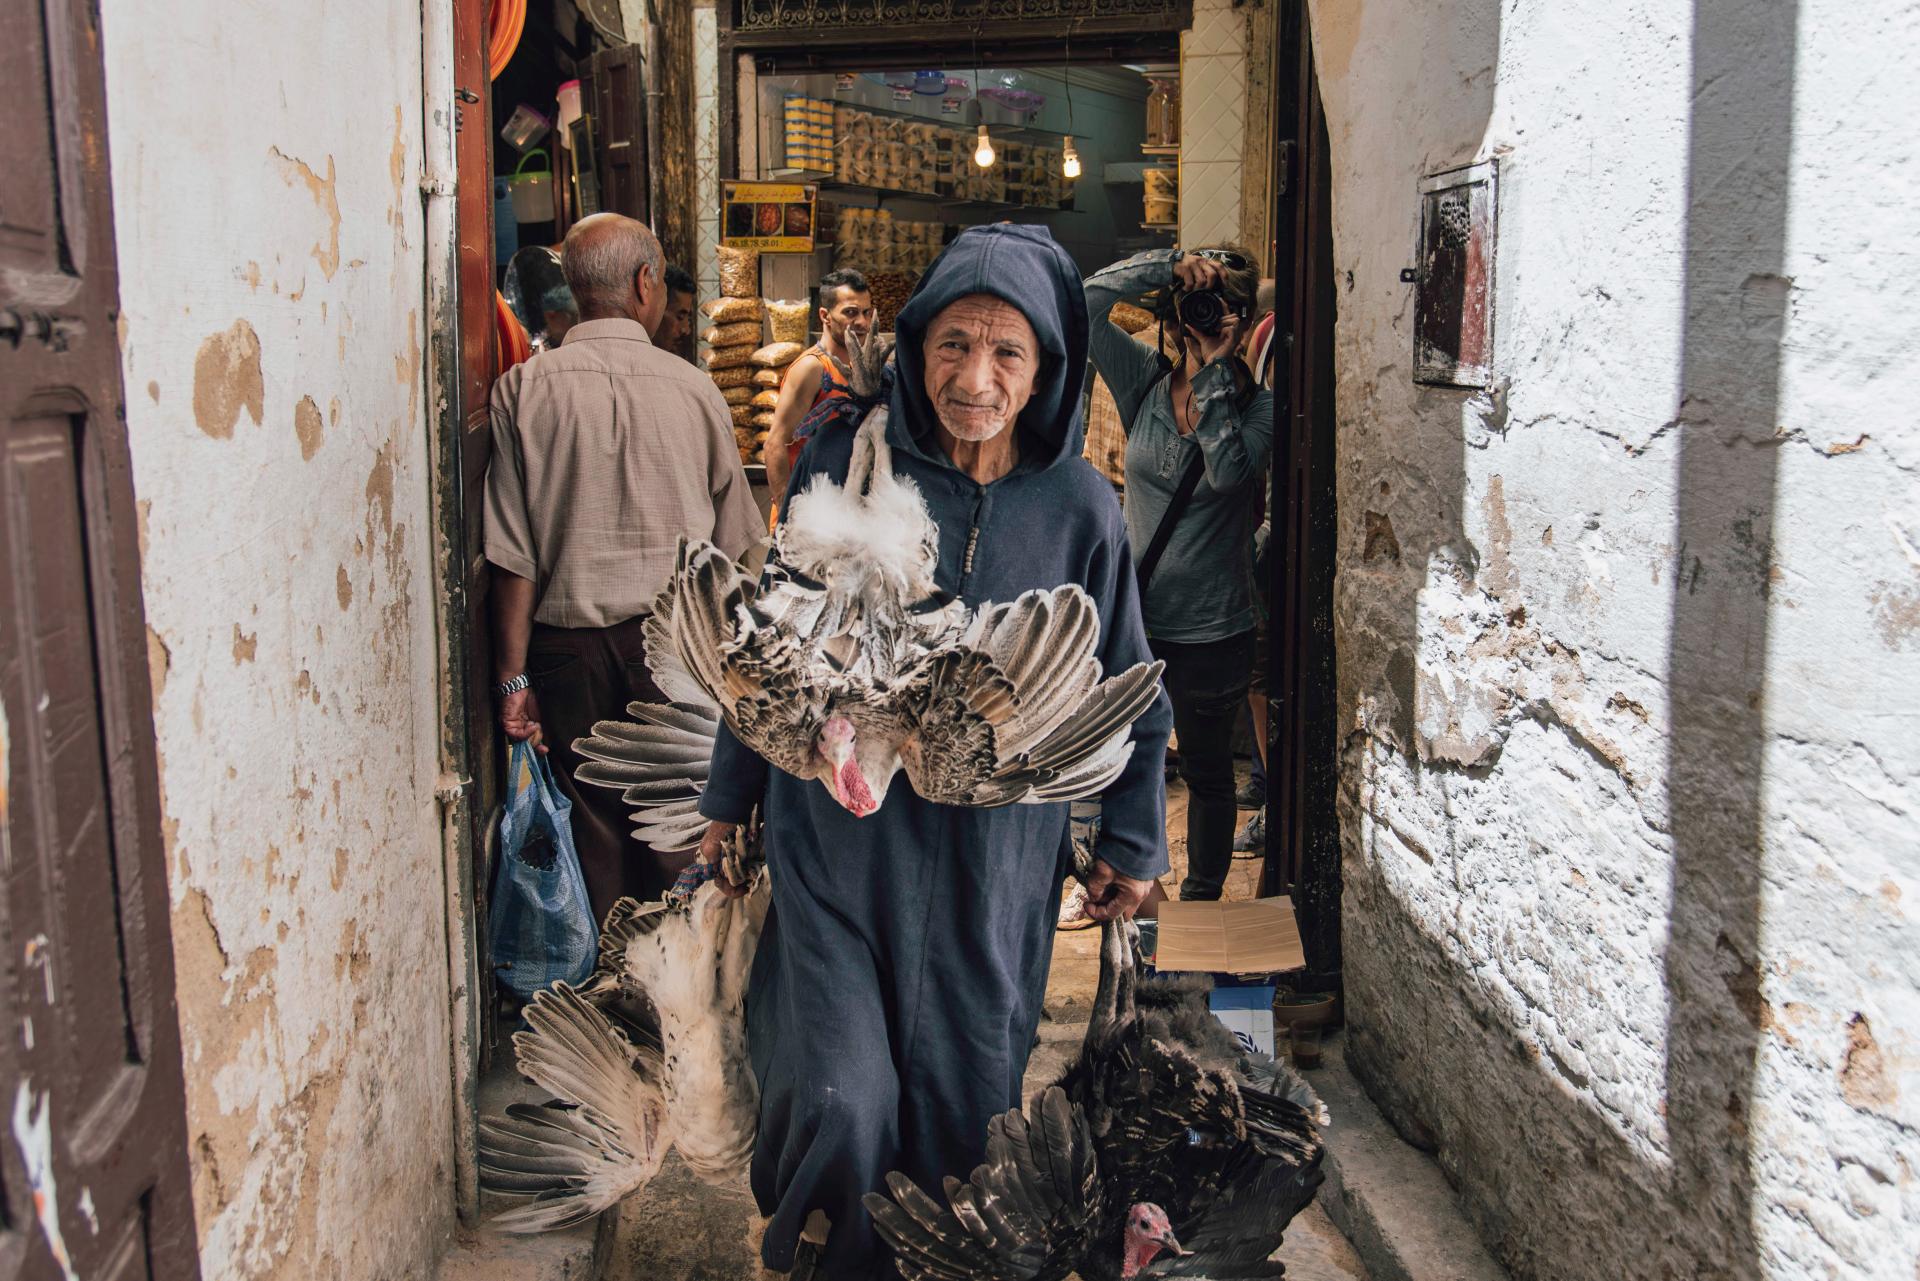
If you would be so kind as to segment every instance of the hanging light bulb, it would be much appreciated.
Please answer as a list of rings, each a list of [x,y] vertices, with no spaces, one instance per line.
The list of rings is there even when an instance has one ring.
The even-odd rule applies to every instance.
[[[987,125],[983,123],[978,126],[978,139],[976,148],[973,154],[974,163],[983,169],[992,166],[996,158],[996,154],[990,140]]]
[[[1077,179],[1081,173],[1081,161],[1072,139],[1070,137],[1065,144],[1063,160],[1063,177],[1070,179]]]

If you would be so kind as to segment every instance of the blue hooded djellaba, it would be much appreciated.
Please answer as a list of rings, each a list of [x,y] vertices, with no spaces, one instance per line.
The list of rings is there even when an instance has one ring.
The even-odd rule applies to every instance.
[[[897,1168],[926,1188],[950,1174],[964,1178],[982,1160],[988,1119],[1021,1102],[1023,1075],[1040,1017],[1063,875],[1070,865],[1067,804],[964,808],[926,802],[899,775],[876,814],[856,819],[820,786],[773,769],[722,727],[700,811],[709,818],[740,823],[762,801],[774,899],[750,980],[747,1020],[762,1109],[750,1183],[768,1222],[761,1253],[769,1268],[789,1270],[810,1211],[822,1211],[832,1225],[823,1261],[831,1281],[878,1281],[892,1272],[859,1198]],[[937,585],[974,608],[1074,582],[1089,592],[1102,617],[1101,660],[1109,676],[1150,659],[1122,511],[1110,486],[1079,456],[1089,317],[1075,264],[1045,229],[1002,224],[966,230],[926,274],[899,316],[888,434],[896,473],[912,477],[940,530]],[[1008,475],[982,486],[952,464],[938,442],[935,413],[924,389],[923,333],[946,305],[972,294],[992,294],[1020,308],[1033,326],[1044,355],[1031,398],[1017,420],[1019,462]],[[1162,762],[1171,719],[1164,693],[1133,726],[1134,754],[1105,796],[1097,855],[1127,876],[1152,878],[1166,871]],[[815,438],[797,463],[789,492],[802,492],[815,475],[845,481],[855,432],[844,421]]]

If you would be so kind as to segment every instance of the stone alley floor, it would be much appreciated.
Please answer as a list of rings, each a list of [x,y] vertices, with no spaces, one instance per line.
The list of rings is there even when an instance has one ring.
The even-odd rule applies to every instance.
[[[765,1271],[756,1262],[761,1222],[743,1182],[737,1188],[715,1188],[696,1181],[671,1155],[666,1166],[645,1192],[623,1204],[608,1276],[613,1281],[656,1277],[703,1281],[777,1281],[782,1274]],[[1098,930],[1058,933],[1039,1044],[1025,1078],[1030,1092],[1050,1082],[1077,1051],[1098,975]],[[1280,1255],[1291,1281],[1367,1281],[1368,1274],[1349,1244],[1316,1203],[1289,1227]],[[1177,886],[1185,864],[1185,789],[1176,780],[1168,788],[1168,823],[1173,872],[1166,883]],[[1236,860],[1226,889],[1229,899],[1257,896],[1259,861]]]

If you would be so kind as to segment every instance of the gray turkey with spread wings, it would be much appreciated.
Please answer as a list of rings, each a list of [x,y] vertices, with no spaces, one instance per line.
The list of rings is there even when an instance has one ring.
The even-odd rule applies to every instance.
[[[845,485],[821,477],[792,500],[766,573],[758,583],[708,543],[682,544],[674,571],[646,623],[649,651],[672,654],[675,673],[661,684],[677,702],[709,698],[741,741],[786,773],[820,781],[841,805],[859,817],[877,811],[895,774],[904,771],[916,793],[938,803],[973,806],[1065,801],[1095,795],[1118,776],[1131,754],[1130,727],[1158,696],[1160,663],[1143,664],[1106,678],[1097,657],[1102,624],[1091,598],[1075,584],[969,610],[937,589],[938,532],[913,481],[893,474],[884,406],[869,411],[857,434]]]
[[[597,970],[578,990],[563,983],[537,995],[525,1010],[526,1027],[512,1037],[519,1071],[554,1098],[544,1105],[516,1104],[480,1125],[480,1166],[484,1189],[533,1199],[496,1217],[511,1232],[543,1232],[583,1221],[646,1185],[672,1147],[697,1177],[716,1184],[733,1182],[745,1173],[757,1131],[758,1089],[747,1054],[744,1008],[745,988],[770,898],[768,872],[759,862],[757,830],[750,824],[736,832],[724,859],[729,881],[750,886],[744,897],[729,897],[691,868],[662,903],[616,902],[602,927]],[[697,846],[705,823],[691,812],[704,785],[718,711],[701,697],[684,705],[630,704],[631,721],[603,721],[573,746],[589,760],[576,779],[619,789],[635,808],[636,836],[665,851]],[[649,656],[658,681],[671,661]]]
[[[891,1198],[872,1193],[864,1200],[906,1281],[1117,1281],[1152,1276],[1240,1281],[1283,1277],[1284,1265],[1271,1259],[1290,1220],[1311,1201],[1321,1180],[1320,1106],[1304,1083],[1282,1064],[1249,1060],[1207,1010],[1204,978],[1141,979],[1132,952],[1130,921],[1103,925],[1102,973],[1094,1013],[1081,1053],[1063,1077],[1029,1104],[996,1117],[989,1125],[985,1161],[968,1180],[946,1179],[944,1206],[900,1173],[887,1177]]]

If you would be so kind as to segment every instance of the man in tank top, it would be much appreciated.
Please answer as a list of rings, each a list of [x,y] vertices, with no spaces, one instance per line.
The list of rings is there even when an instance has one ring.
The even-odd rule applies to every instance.
[[[868,282],[859,272],[847,268],[827,274],[819,284],[821,340],[795,360],[786,371],[763,454],[773,503],[780,505],[794,465],[805,442],[797,431],[811,409],[822,401],[848,394],[849,333],[864,341],[871,329],[875,314]]]

